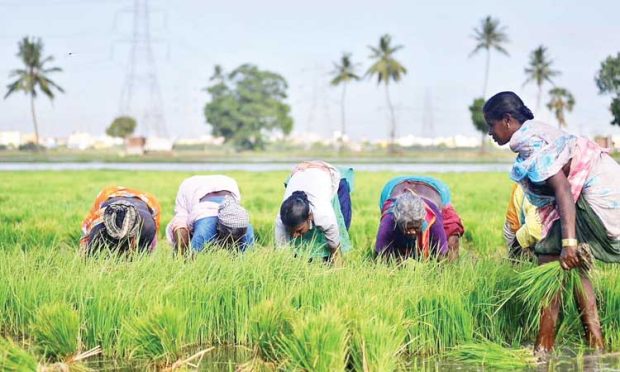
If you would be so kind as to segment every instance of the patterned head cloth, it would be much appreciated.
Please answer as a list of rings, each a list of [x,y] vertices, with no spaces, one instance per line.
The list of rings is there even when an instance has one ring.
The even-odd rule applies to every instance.
[[[103,222],[107,233],[111,238],[119,240],[126,238],[132,238],[136,236],[142,224],[142,219],[135,206],[127,201],[119,200],[111,203],[105,207],[103,218]]]
[[[225,196],[224,201],[220,205],[218,211],[218,217],[219,223],[229,228],[247,228],[249,224],[249,216],[247,211],[239,204],[237,200],[229,196]]]

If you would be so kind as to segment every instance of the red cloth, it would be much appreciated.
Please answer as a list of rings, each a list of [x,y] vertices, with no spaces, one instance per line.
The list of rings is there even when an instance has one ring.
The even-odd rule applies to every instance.
[[[460,217],[456,211],[450,203],[442,209],[443,223],[444,229],[447,237],[454,235],[462,236],[464,233],[464,229],[462,221]]]

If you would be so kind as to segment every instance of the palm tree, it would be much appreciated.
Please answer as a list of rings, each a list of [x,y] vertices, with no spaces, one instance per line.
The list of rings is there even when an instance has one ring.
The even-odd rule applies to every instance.
[[[47,76],[48,74],[63,71],[58,67],[45,68],[45,64],[53,61],[54,57],[50,56],[43,58],[43,44],[40,38],[34,38],[24,37],[18,44],[19,51],[17,55],[22,61],[24,65],[24,69],[16,69],[10,72],[9,77],[17,77],[17,80],[7,86],[7,92],[4,98],[6,98],[17,91],[21,91],[30,96],[31,111],[35,134],[35,144],[38,148],[39,140],[39,134],[35,111],[34,101],[37,95],[37,88],[53,101],[54,95],[52,89],[55,89],[64,94],[64,90]]]
[[[573,96],[567,89],[558,87],[554,87],[548,92],[550,96],[550,100],[547,105],[548,109],[552,111],[555,115],[558,121],[559,128],[566,127],[565,112],[571,112],[575,104],[575,100]]]
[[[335,86],[342,85],[341,108],[341,140],[343,140],[346,134],[345,115],[345,103],[346,87],[349,82],[361,80],[360,78],[355,72],[355,65],[351,61],[351,53],[343,53],[339,64],[334,62],[334,69],[333,73],[334,77],[331,81],[331,85]]]
[[[487,51],[486,60],[485,74],[482,97],[485,97],[487,88],[489,74],[491,50],[493,49],[507,56],[509,55],[503,45],[509,41],[508,37],[505,31],[506,27],[502,26],[500,27],[498,19],[493,19],[490,15],[481,20],[480,27],[478,28],[474,28],[474,35],[472,36],[476,41],[476,46],[470,54],[470,56],[477,54],[481,50],[483,49]]]
[[[385,33],[380,39],[378,47],[369,46],[372,52],[370,56],[374,61],[366,73],[367,76],[371,76],[376,75],[378,84],[384,81],[387,104],[390,111],[391,120],[390,137],[390,151],[394,152],[394,147],[396,132],[396,122],[393,107],[390,98],[388,86],[390,81],[398,82],[407,72],[406,68],[399,63],[393,56],[398,50],[403,49],[403,45],[391,46],[391,36]]]
[[[527,78],[523,85],[524,85],[530,82],[535,82],[538,87],[536,110],[537,112],[540,107],[540,102],[542,94],[542,87],[545,81],[554,84],[551,78],[560,74],[560,72],[551,68],[552,60],[548,59],[547,50],[545,46],[542,45],[531,52],[530,56],[529,65],[524,70],[527,76]]]

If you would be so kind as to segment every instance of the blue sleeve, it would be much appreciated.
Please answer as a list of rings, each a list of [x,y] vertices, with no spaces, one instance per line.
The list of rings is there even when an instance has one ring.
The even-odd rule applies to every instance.
[[[244,252],[252,247],[255,241],[254,231],[253,226],[249,224],[241,246],[241,251]]]
[[[211,242],[216,238],[217,234],[217,228],[218,218],[215,216],[197,220],[194,224],[193,229],[191,240],[191,246],[194,252],[201,252],[204,248],[205,245]]]

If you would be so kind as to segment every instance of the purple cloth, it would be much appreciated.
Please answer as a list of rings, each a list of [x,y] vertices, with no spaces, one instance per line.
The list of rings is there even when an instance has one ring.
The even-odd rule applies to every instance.
[[[382,216],[377,235],[376,244],[376,253],[380,255],[393,256],[391,255],[418,258],[419,254],[416,244],[416,239],[408,237],[396,226],[392,212],[387,212]],[[425,203],[432,209],[436,216],[436,220],[430,227],[430,244],[431,254],[445,256],[448,252],[447,238],[443,226],[443,218],[441,213],[437,206],[428,199],[424,199]]]

